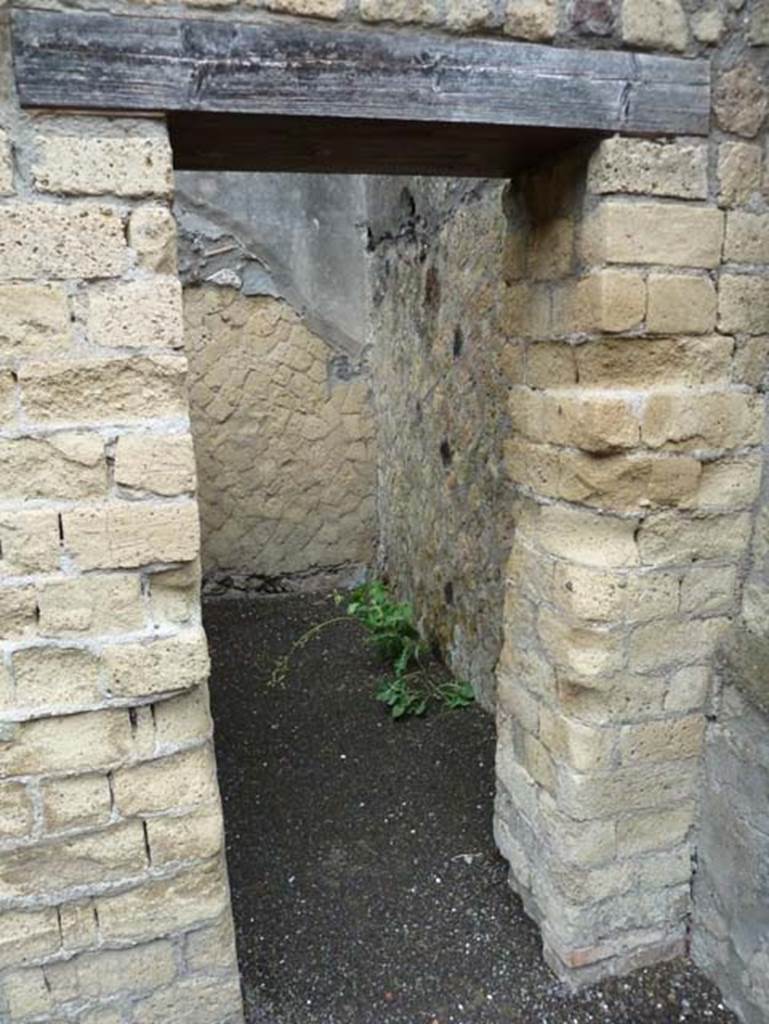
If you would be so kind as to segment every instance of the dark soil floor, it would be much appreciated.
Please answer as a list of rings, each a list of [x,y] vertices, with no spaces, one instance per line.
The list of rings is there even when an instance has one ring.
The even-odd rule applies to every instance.
[[[649,1024],[734,1022],[715,989],[687,962],[674,962],[572,995],[555,980],[541,958],[539,934],[506,884],[506,866],[494,849],[491,832],[494,732],[492,720],[477,707],[393,724],[373,695],[385,669],[353,621],[331,626],[298,652],[283,683],[269,685],[274,665],[309,626],[339,614],[329,598],[293,597],[209,601],[204,613],[213,659],[212,694],[238,946],[249,1024]]]

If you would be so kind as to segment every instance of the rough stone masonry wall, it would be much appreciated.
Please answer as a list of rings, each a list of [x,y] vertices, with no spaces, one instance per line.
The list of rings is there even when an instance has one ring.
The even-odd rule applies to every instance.
[[[718,983],[729,1005],[749,1024],[764,1024],[769,1017],[769,686],[767,682],[769,650],[764,619],[762,636],[738,629],[720,658],[719,681],[724,688],[708,727],[703,791],[701,795],[698,843],[698,868],[695,880],[694,927],[692,953],[695,960]]]
[[[104,1024],[233,1024],[242,1019],[206,686],[208,662],[198,600],[199,544],[194,465],[187,410],[180,285],[175,275],[170,152],[162,122],[22,116],[16,111],[9,75],[7,20],[0,22],[0,727],[0,1019],[9,1024],[28,1020]]]
[[[766,103],[765,76],[768,7],[739,4],[710,13],[723,45],[715,59],[715,130],[708,144],[684,139],[664,145],[618,138],[600,145],[583,173],[561,167],[561,182],[540,172],[522,186],[522,208],[550,219],[549,252],[563,254],[551,277],[576,276],[562,285],[533,284],[530,271],[517,287],[518,332],[525,347],[521,384],[511,398],[513,430],[508,467],[521,489],[509,575],[506,642],[500,663],[498,709],[499,741],[497,835],[511,863],[513,880],[534,917],[542,921],[546,955],[557,971],[585,979],[687,948],[691,909],[690,884],[697,839],[695,807],[715,645],[730,630],[737,612],[762,468],[767,317],[767,225],[761,144]],[[701,10],[687,23],[680,8],[681,46],[703,36]],[[646,10],[671,13],[677,5],[657,3]],[[585,198],[567,186],[585,179]],[[623,24],[627,28],[634,5],[625,4]]]
[[[329,587],[355,579],[376,557],[376,463],[366,346],[368,311],[364,237],[365,207],[362,180],[354,176],[181,172],[173,210],[179,224],[180,276],[184,285],[185,345],[190,364],[190,403],[198,473],[204,583],[208,592]]]
[[[384,379],[376,378],[380,423],[413,423],[400,442],[390,437],[396,457],[382,472],[380,502],[385,550],[408,590],[440,602],[444,559],[450,575],[499,569],[510,528],[514,527],[498,674],[498,843],[512,865],[512,881],[543,928],[547,956],[558,972],[581,980],[684,950],[690,909],[691,839],[711,653],[736,608],[739,566],[746,551],[759,474],[763,403],[747,383],[729,331],[717,332],[718,302],[714,271],[721,261],[725,216],[709,203],[708,146],[703,142],[655,143],[612,139],[594,152],[579,152],[516,180],[503,197],[500,188],[481,186],[455,197],[439,232],[426,231],[419,217],[385,255],[377,280]],[[427,515],[415,514],[414,479],[425,487]],[[483,638],[492,652],[496,638],[489,629]],[[495,316],[476,314],[493,303]],[[507,481],[498,462],[503,448]]]
[[[500,323],[508,231],[503,206],[504,183],[393,178],[369,181],[369,215],[372,285],[372,364],[380,452],[379,497],[381,544],[385,569],[400,594],[414,603],[423,632],[440,647],[457,676],[471,680],[485,706],[494,708],[495,668],[502,640],[503,571],[508,553],[511,505],[503,467],[503,440],[510,427],[506,409],[509,370],[504,331]]]
[[[705,743],[705,771],[699,802],[692,952],[695,961],[719,984],[729,1005],[738,1010],[741,1019],[756,1024],[769,1020],[769,470],[769,445],[765,431],[763,478],[740,614],[717,658],[716,684],[709,709]],[[747,347],[752,383],[766,394],[768,338],[758,336]],[[754,174],[745,176],[745,193],[754,190],[764,155],[754,149]]]

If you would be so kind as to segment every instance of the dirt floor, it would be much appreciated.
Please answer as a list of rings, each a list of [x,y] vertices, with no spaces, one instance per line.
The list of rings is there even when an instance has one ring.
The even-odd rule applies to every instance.
[[[650,1024],[734,1022],[715,989],[686,961],[669,964],[571,995],[555,980],[541,958],[539,934],[507,886],[505,864],[495,851],[491,833],[494,733],[492,720],[477,707],[394,724],[373,695],[386,669],[365,642],[363,630],[351,621],[329,627],[297,654],[283,683],[269,685],[275,663],[309,626],[339,614],[330,599],[311,596],[209,601],[204,612],[213,658],[212,695],[239,953],[249,1024]]]

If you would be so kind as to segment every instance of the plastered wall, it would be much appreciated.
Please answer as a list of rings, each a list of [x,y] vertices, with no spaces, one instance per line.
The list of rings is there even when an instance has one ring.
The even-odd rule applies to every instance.
[[[533,41],[622,46],[714,56],[714,126],[711,138],[659,144],[620,139],[514,182],[507,218],[520,245],[506,258],[500,329],[508,353],[509,431],[504,443],[508,478],[515,486],[498,677],[498,842],[511,864],[513,883],[542,927],[547,957],[559,972],[581,981],[686,949],[697,795],[713,650],[737,616],[759,486],[764,413],[753,370],[769,333],[763,128],[769,99],[766,75],[769,11],[760,0],[699,4],[665,0],[404,3],[400,0],[273,0],[269,4],[206,12],[213,17],[303,15],[442,30],[495,32]],[[162,122],[21,115],[10,86],[5,36],[0,105],[0,439],[8,480],[0,516],[3,623],[0,819],[0,1001],[9,1022],[236,1024],[240,1012],[205,686],[205,640],[199,628],[197,508],[189,429],[179,281],[171,271],[170,156]]]

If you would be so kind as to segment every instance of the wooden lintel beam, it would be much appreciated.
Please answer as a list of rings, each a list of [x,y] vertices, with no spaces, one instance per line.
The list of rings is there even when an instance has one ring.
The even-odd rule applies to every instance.
[[[23,107],[137,112],[206,113],[442,124],[529,127],[607,133],[707,135],[709,125],[710,98],[708,61],[600,50],[566,49],[500,40],[449,39],[359,28],[335,28],[276,22],[244,22],[184,17],[147,17],[18,9],[13,11],[13,53],[17,89]]]
[[[171,113],[167,119],[176,170],[241,171],[407,175],[434,175],[452,177],[511,177],[519,170],[573,146],[591,141],[595,135],[577,130],[425,123],[248,115]]]

